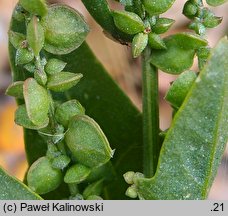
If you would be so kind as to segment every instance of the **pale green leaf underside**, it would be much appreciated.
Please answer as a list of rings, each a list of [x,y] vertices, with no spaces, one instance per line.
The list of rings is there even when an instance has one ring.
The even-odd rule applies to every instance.
[[[196,81],[193,85],[184,102],[175,117],[171,127],[169,130],[162,147],[156,174],[152,179],[140,179],[137,186],[139,195],[143,199],[194,199],[205,199],[207,195],[216,174],[228,137],[228,69],[228,43],[227,39],[222,39],[221,41],[212,52],[210,59],[207,65],[202,71]]]
[[[26,186],[18,180],[8,175],[4,170],[0,168],[0,200],[41,200],[42,198],[38,195],[33,192]]]

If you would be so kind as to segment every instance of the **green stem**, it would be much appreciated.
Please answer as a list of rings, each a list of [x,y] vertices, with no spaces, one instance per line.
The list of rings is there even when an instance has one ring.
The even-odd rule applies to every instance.
[[[143,134],[144,156],[143,154],[144,175],[147,177],[152,177],[155,173],[157,165],[158,157],[160,149],[159,140],[159,101],[158,78],[158,71],[155,67],[150,64],[150,49],[146,48],[142,56],[143,66],[143,70],[142,74],[143,78],[142,84],[143,88]]]

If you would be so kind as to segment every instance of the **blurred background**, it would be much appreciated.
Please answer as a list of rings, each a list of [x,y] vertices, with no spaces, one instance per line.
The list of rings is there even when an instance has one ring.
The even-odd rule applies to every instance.
[[[18,0],[0,0],[0,166],[4,167],[9,173],[22,180],[27,168],[26,157],[24,152],[23,135],[22,128],[14,124],[14,113],[16,109],[16,104],[13,98],[5,96],[4,92],[11,81],[11,73],[8,58],[8,49],[7,51],[8,38],[7,33],[12,11]],[[116,43],[105,37],[101,29],[87,12],[80,0],[60,0],[58,1],[48,1],[54,3],[58,2],[65,3],[75,8],[81,12],[91,27],[91,31],[87,39],[88,43],[99,59],[113,78],[126,93],[137,107],[141,110],[141,86],[140,59],[133,60],[131,57],[131,49]],[[228,200],[228,147],[225,153],[215,181],[209,195],[209,199],[215,199]],[[165,102],[163,98],[172,81],[176,78],[173,76],[160,72],[159,78],[160,86],[160,124],[162,129],[168,128],[170,124],[172,111],[169,105]],[[216,15],[223,17],[223,22],[216,28],[208,31],[208,38],[210,46],[214,46],[222,36],[227,35],[228,29],[228,3],[219,7],[213,9]],[[181,0],[177,0],[170,11],[163,15],[164,17],[173,18],[176,22],[168,33],[169,34],[185,30],[190,21],[181,14],[183,6],[186,1]],[[109,1],[112,8],[121,8],[120,4],[112,0]],[[197,62],[195,62],[193,68],[196,66]]]

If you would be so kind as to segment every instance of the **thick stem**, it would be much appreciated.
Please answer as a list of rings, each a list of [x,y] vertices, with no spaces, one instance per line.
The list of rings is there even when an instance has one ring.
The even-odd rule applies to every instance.
[[[142,84],[143,88],[143,138],[144,152],[143,157],[144,175],[147,177],[152,177],[155,173],[157,165],[160,148],[159,141],[159,101],[158,78],[158,71],[155,67],[150,64],[150,49],[146,48],[142,56],[143,66],[143,70],[142,74],[143,78]]]

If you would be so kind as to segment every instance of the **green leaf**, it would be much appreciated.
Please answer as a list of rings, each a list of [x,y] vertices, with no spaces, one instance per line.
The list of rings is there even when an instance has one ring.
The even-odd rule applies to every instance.
[[[79,164],[76,164],[72,166],[66,171],[66,173],[64,177],[64,182],[69,184],[73,183],[78,184],[85,180],[89,175],[91,171],[91,169],[83,165]]]
[[[47,12],[47,6],[45,0],[20,0],[19,2],[25,10],[26,10],[31,13],[35,15],[44,16]]]
[[[145,27],[144,28],[144,24],[141,18],[136,14],[131,12],[123,11],[113,11],[112,15],[113,13],[114,22],[118,29],[127,34],[129,34],[133,35],[144,31]]]
[[[74,100],[70,100],[66,102],[57,107],[55,114],[55,116],[56,120],[66,128],[68,127],[69,120],[74,116],[77,115],[81,115],[85,114],[85,110],[79,102],[80,101]]]
[[[45,122],[41,125],[37,125],[33,124],[31,120],[29,119],[26,109],[25,105],[21,105],[21,107],[20,105],[16,111],[15,116],[15,123],[28,129],[37,130],[43,128],[47,126],[49,122],[49,120],[47,117],[46,122]]]
[[[164,39],[167,49],[165,50],[153,50],[151,57],[151,63],[163,71],[172,74],[179,74],[184,71],[189,69],[192,65],[196,50],[197,49],[199,48],[207,45],[207,41],[203,39],[196,35],[188,33],[177,33],[179,34],[172,35]]]
[[[132,43],[132,52],[133,58],[136,58],[140,56],[143,51],[146,47],[148,43],[148,34],[140,33],[138,33],[138,34],[134,36]]]
[[[36,56],[38,56],[44,44],[44,30],[42,26],[38,20],[38,19],[35,15],[28,24],[27,27],[27,40],[35,55]]]
[[[78,48],[82,44],[86,37],[89,31],[89,27],[85,21],[82,15],[76,10],[68,6],[60,4],[54,4],[49,7],[47,16],[43,17],[42,21],[45,31],[45,42],[44,49],[48,52],[61,55],[62,54],[67,54]]]
[[[70,99],[78,99],[87,111],[85,112],[97,121],[103,130],[109,141],[112,148],[116,149],[115,156],[112,160],[113,167],[109,168],[110,172],[114,172],[115,176],[105,189],[105,199],[126,199],[125,192],[127,185],[124,181],[123,174],[132,169],[142,172],[142,120],[141,113],[135,107],[126,95],[120,89],[110,77],[104,68],[96,58],[88,46],[85,43],[73,52],[67,55],[61,56],[60,59],[67,63],[66,70],[78,73],[82,73],[84,77],[78,84],[69,91],[67,96],[62,93],[55,94],[55,99],[63,102]],[[30,165],[41,156],[45,155],[47,148],[46,144],[37,132],[33,130],[25,130],[25,146],[28,162]],[[21,67],[15,67],[15,48],[9,43],[9,51],[14,81],[23,80],[32,75]],[[61,199],[65,198],[70,194],[66,184],[62,184],[58,189],[44,196],[47,199]],[[25,31],[23,23],[20,23],[13,19],[11,23],[11,30],[18,32],[24,33]],[[59,56],[46,53],[46,57],[59,59]],[[95,1],[88,1],[92,6]],[[96,7],[97,10],[101,9]]]
[[[6,95],[12,96],[18,98],[23,98],[23,86],[24,82],[22,81],[18,81],[13,83],[7,88],[6,93]]]
[[[175,80],[170,88],[167,93],[165,97],[165,98],[174,108],[179,109],[179,108],[183,102],[187,94],[195,80],[197,76],[195,72],[191,71],[185,71]]]
[[[111,10],[110,9],[107,0],[92,0],[94,1],[88,0],[82,0],[83,3],[89,12],[90,14],[96,21],[104,30],[108,36],[116,39],[121,42],[126,41],[124,42],[128,42],[132,40],[132,37],[129,35],[121,31],[115,26]],[[102,17],[101,15],[102,13]]]
[[[86,166],[93,168],[98,167],[106,163],[110,160],[113,155],[113,152],[105,135],[98,124],[91,118],[85,115],[77,115],[70,119],[69,127],[65,135],[65,139],[66,143],[70,150],[72,154],[77,160],[80,163]]]
[[[68,72],[59,72],[59,73],[51,75],[48,79],[47,87],[51,90],[54,91],[59,92],[63,92],[71,88],[77,84],[79,82],[83,75],[78,73],[79,74],[76,74]]]
[[[161,14],[165,12],[172,6],[175,1],[176,0],[144,0],[142,1],[144,5],[147,12],[152,16]]]
[[[23,87],[23,91],[26,107],[29,119],[36,125],[43,125],[48,121],[49,101],[49,97],[47,92],[46,89],[38,84],[35,79],[31,78],[29,78],[25,80]]]
[[[45,72],[50,75],[61,72],[65,67],[66,65],[66,63],[58,59],[49,59],[46,65],[45,66]]]
[[[34,59],[34,55],[32,51],[26,48],[20,48],[18,49],[17,50],[16,54],[16,58],[15,60],[17,65],[21,65],[26,64],[30,62]]]
[[[172,125],[167,134],[161,150],[157,171],[154,177],[150,179],[140,178],[136,184],[139,196],[141,199],[188,199],[192,200],[201,199],[206,199],[209,191],[214,179],[221,161],[228,138],[227,121],[228,123],[228,73],[227,69],[228,65],[228,40],[223,38],[212,52],[208,63],[201,72],[193,85],[180,109],[176,114]]]
[[[152,49],[166,49],[166,45],[163,40],[160,36],[152,32],[149,34],[149,45],[150,45]]]
[[[9,36],[9,40],[14,47],[18,49],[19,48],[21,47],[22,42],[26,40],[25,35],[22,34],[17,32],[9,31],[8,36]]]
[[[212,6],[218,6],[223,4],[227,2],[228,0],[206,0],[207,3]]]
[[[0,183],[1,181],[0,188],[0,192],[1,190],[0,196],[0,200],[41,200],[42,198],[38,195],[33,192],[25,185],[21,182],[15,178],[9,175],[1,168],[0,169]]]
[[[157,33],[155,34],[160,34],[164,33],[174,24],[175,20],[167,18],[160,18],[156,21],[155,25],[152,26],[152,32]]]

